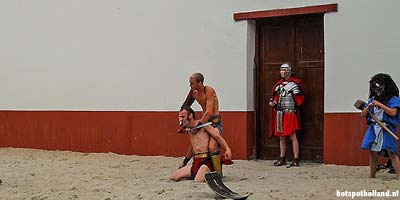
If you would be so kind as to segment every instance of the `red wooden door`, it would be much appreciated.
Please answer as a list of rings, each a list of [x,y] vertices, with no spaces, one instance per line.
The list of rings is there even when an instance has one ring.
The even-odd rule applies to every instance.
[[[258,145],[258,154],[261,159],[275,159],[279,157],[279,138],[275,137],[271,139],[268,138],[269,124],[269,107],[268,102],[272,95],[271,90],[274,84],[280,77],[279,72],[279,68],[282,63],[289,63],[294,66],[295,76],[301,79],[304,84],[304,93],[306,101],[304,105],[300,108],[302,124],[302,132],[298,133],[298,137],[300,145],[300,159],[306,160],[323,161],[323,122],[324,86],[324,61],[323,14],[316,15],[305,15],[286,17],[272,18],[257,22],[258,54],[257,79],[257,131],[259,132]],[[287,139],[288,147],[286,154],[289,158],[293,156],[290,139]]]

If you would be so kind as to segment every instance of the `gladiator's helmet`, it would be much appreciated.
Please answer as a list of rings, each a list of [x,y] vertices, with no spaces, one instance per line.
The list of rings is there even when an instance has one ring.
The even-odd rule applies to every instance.
[[[371,88],[375,93],[377,96],[381,96],[385,91],[385,85],[383,83],[373,82],[372,81]]]
[[[292,67],[287,63],[285,63],[281,65],[280,68],[280,69],[285,71],[283,77],[286,81],[292,74]]]
[[[392,96],[399,96],[399,90],[396,84],[393,80],[389,74],[380,73],[375,75],[374,75],[369,82],[370,84],[370,93],[369,98],[373,98],[378,101],[385,104],[389,101]]]

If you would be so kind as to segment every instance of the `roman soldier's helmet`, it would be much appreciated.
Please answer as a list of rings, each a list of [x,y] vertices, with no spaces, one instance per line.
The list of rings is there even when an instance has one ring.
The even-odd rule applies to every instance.
[[[284,75],[284,79],[287,80],[292,74],[292,67],[287,63],[285,63],[280,66],[281,71],[282,69],[286,71]]]

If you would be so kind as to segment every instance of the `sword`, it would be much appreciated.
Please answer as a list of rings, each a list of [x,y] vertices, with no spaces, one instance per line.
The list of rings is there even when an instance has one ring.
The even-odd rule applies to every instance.
[[[207,123],[203,123],[198,125],[191,128],[187,128],[186,131],[189,132],[193,131],[194,130],[202,128],[208,126],[212,124],[212,122],[205,122]]]

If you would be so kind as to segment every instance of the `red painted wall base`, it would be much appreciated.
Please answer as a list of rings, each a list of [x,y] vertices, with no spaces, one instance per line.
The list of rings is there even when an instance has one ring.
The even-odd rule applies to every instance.
[[[361,143],[363,139],[364,134],[367,129],[365,118],[361,117],[359,113],[330,113],[324,115],[324,163],[327,164],[352,165],[369,165],[369,152],[361,149]]]
[[[176,133],[178,112],[171,112],[101,111],[0,111],[0,147],[31,148],[51,150],[66,150],[84,152],[112,152],[120,154],[182,156],[186,153],[189,140],[187,136]],[[368,165],[368,151],[361,150],[360,145],[367,127],[364,120],[359,113],[326,113],[324,117],[324,163],[329,164],[354,165]],[[222,119],[224,124],[224,137],[232,148],[234,159],[247,159],[251,157],[254,140],[254,121],[253,112],[221,112]]]
[[[104,111],[0,111],[0,147],[33,148],[51,150],[66,150],[84,152],[112,152],[122,154],[149,155],[182,156],[186,153],[189,142],[189,138],[185,135],[177,134],[177,120],[178,112],[144,112],[128,111],[124,112]],[[224,124],[224,137],[230,145],[233,152],[234,159],[246,159],[251,156],[251,148],[253,145],[253,130],[250,130],[253,124],[253,112],[221,112],[222,119]]]

